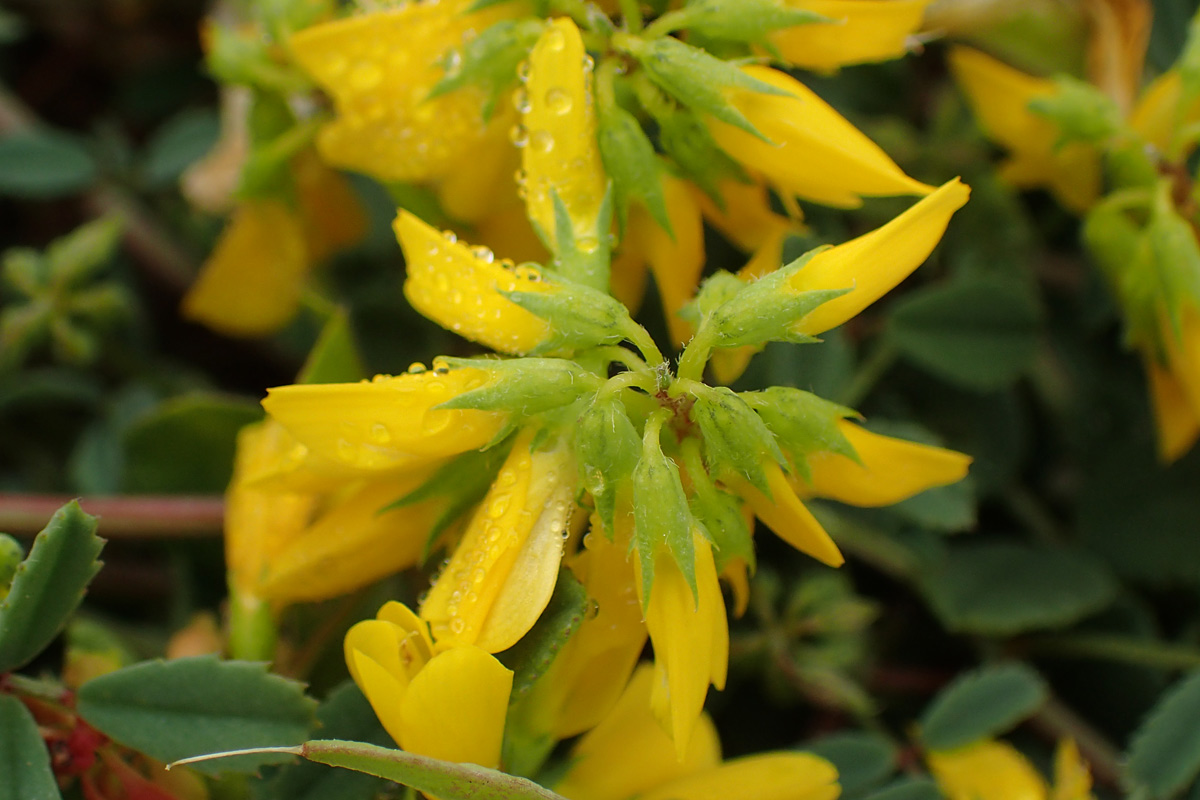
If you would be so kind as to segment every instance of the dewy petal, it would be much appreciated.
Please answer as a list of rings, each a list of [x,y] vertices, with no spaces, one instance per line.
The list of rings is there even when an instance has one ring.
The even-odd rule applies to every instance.
[[[1179,383],[1170,372],[1157,364],[1153,356],[1145,359],[1150,382],[1150,392],[1156,424],[1159,456],[1164,463],[1172,463],[1188,451],[1200,436],[1200,414],[1193,408]]]
[[[399,714],[402,726],[400,744],[407,751],[439,759],[460,763],[472,763],[491,768],[499,766],[505,720],[512,686],[513,674],[493,656],[475,646],[453,647],[434,656],[412,680],[399,704]]]
[[[925,8],[932,0],[784,0],[784,5],[814,12],[834,20],[834,24],[805,24],[776,31],[768,38],[790,65],[814,70],[829,71],[848,65],[888,60],[902,56],[909,50],[909,37],[920,28]]]
[[[570,17],[558,17],[550,22],[530,53],[522,132],[522,163],[525,176],[524,192],[529,217],[552,242],[555,235],[555,210],[552,192],[557,192],[569,215],[577,245],[586,252],[588,239],[597,247],[597,221],[607,182],[596,138],[596,119],[591,87],[592,69],[578,29]]]
[[[258,199],[242,204],[228,223],[194,285],[183,299],[181,312],[188,318],[197,321],[225,335],[241,337],[257,337],[272,333],[290,320],[298,308],[304,279],[309,267],[304,231],[291,210],[281,201]]]
[[[308,257],[311,262],[318,263],[340,250],[357,243],[365,236],[368,226],[367,213],[346,178],[320,161],[315,152],[309,148],[292,160],[292,167],[300,216],[303,222]]]
[[[929,753],[927,759],[930,770],[947,800],[1045,800],[1047,793],[1045,782],[1025,757],[1008,744],[995,741],[984,741],[951,751]]]
[[[640,796],[639,800],[835,800],[841,793],[836,767],[813,754],[776,752],[741,758],[674,780]]]
[[[1062,739],[1056,749],[1054,774],[1055,780],[1051,800],[1094,800],[1091,793],[1092,779],[1087,764],[1083,761],[1073,739]]]
[[[651,709],[674,741],[677,759],[682,760],[686,755],[692,733],[701,714],[709,684],[724,688],[728,657],[728,630],[724,603],[709,542],[699,534],[694,533],[696,596],[672,556],[664,551],[656,556],[653,586],[646,607],[646,623],[654,649],[655,661]],[[636,585],[641,588],[640,561],[635,561],[638,572]]]
[[[405,296],[417,311],[445,328],[501,352],[518,355],[528,353],[549,336],[550,324],[507,299],[500,292],[551,292],[550,285],[542,282],[537,270],[511,269],[511,262],[497,262],[490,251],[474,249],[456,240],[452,234],[443,234],[407,211],[401,210],[394,223],[395,232],[405,253],[407,274],[404,290]]]
[[[1056,148],[1058,129],[1048,120],[1033,113],[1028,106],[1032,100],[1052,94],[1058,90],[1052,81],[1030,76],[978,51],[960,46],[951,49],[948,58],[951,69],[966,95],[984,133],[1010,151],[1010,158],[1001,168],[1001,175],[1013,185],[1024,188],[1042,186],[1048,187],[1066,207],[1078,213],[1093,205],[1101,190],[1101,167],[1099,153],[1089,145],[1075,142]]]
[[[295,385],[272,388],[263,402],[264,409],[316,455],[356,468],[380,471],[427,465],[435,460],[483,447],[501,430],[506,415],[487,411],[437,409],[438,405],[484,384],[489,377],[481,370],[468,367],[377,377],[360,383]]]
[[[791,96],[770,95],[746,89],[731,90],[730,100],[770,142],[765,141],[741,129],[710,118],[707,123],[718,144],[732,157],[747,167],[760,173],[780,191],[831,206],[850,208],[861,206],[861,196],[927,194],[932,188],[909,177],[874,143],[812,91],[785,73],[762,66],[747,66],[742,68],[748,75],[785,91]]]
[[[297,64],[332,96],[338,116],[319,131],[318,146],[327,163],[362,172],[385,181],[419,181],[438,178],[463,159],[485,134],[482,112],[484,94],[472,86],[427,101],[430,91],[445,74],[440,62],[447,52],[461,45],[463,35],[468,29],[481,30],[512,12],[495,7],[476,14],[462,14],[468,0],[447,0],[439,3],[409,3],[397,8],[356,15],[304,29],[290,38],[290,50]]]
[[[627,800],[676,779],[714,767],[721,762],[720,745],[711,718],[701,714],[683,759],[677,758],[674,744],[651,713],[649,704],[655,677],[650,666],[642,665],[635,673],[611,712],[594,728],[582,737],[572,750],[570,768],[561,782],[554,787],[555,791],[570,800]]]
[[[425,473],[415,473],[405,477],[373,481],[343,495],[331,504],[323,514],[278,552],[266,567],[262,590],[264,596],[278,602],[318,601],[347,594],[386,576],[416,565],[422,552],[426,537],[444,510],[444,503],[437,498],[399,508],[383,511],[387,506],[417,488],[427,477]]]
[[[771,497],[766,496],[747,482],[735,488],[752,508],[757,516],[780,537],[797,549],[830,566],[837,567],[844,563],[844,557],[826,531],[796,495],[779,466],[772,462],[764,465]]]
[[[811,475],[810,486],[796,486],[800,491],[854,505],[868,507],[891,505],[928,489],[956,482],[964,477],[972,460],[969,456],[946,449],[876,434],[844,418],[835,423],[856,451],[861,464],[844,455],[826,451],[811,454],[808,458]]]
[[[517,439],[486,497],[474,513],[466,531],[445,569],[434,583],[419,612],[429,622],[438,643],[475,644],[493,653],[509,648],[529,630],[548,603],[556,581],[563,548],[563,535],[573,510],[575,468],[568,448],[560,442],[553,449],[529,452],[534,432],[526,429]]]
[[[789,287],[798,292],[847,288],[852,290],[819,306],[795,326],[799,332],[816,335],[839,325],[856,315],[898,284],[923,262],[940,240],[952,215],[967,202],[969,187],[955,178],[880,228],[816,255],[790,279]]]

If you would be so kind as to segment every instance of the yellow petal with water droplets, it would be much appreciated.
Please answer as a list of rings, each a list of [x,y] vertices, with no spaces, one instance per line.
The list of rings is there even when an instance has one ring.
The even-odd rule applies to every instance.
[[[512,12],[499,7],[476,14],[462,14],[468,0],[448,0],[438,3],[409,3],[400,7],[351,16],[304,29],[289,39],[293,59],[332,97],[337,114],[318,134],[318,148],[328,163],[364,173],[386,181],[421,181],[438,178],[467,156],[485,134],[482,112],[483,91],[471,86],[427,101],[430,91],[445,74],[440,62],[447,52],[461,45],[463,35],[468,29],[481,30]]]
[[[570,770],[554,788],[556,792],[572,800],[623,800],[640,795],[674,779],[716,766],[721,758],[719,741],[711,719],[701,713],[683,759],[677,758],[674,744],[650,712],[650,701],[654,680],[653,670],[648,664],[638,668],[613,709],[598,725],[583,736],[571,751]]]
[[[728,629],[724,602],[709,542],[698,533],[694,533],[696,595],[692,590],[672,555],[665,551],[656,555],[654,578],[649,599],[643,598],[646,609],[646,623],[654,649],[655,661],[651,707],[657,719],[670,734],[675,746],[676,757],[681,760],[685,757],[693,731],[702,711],[709,684],[724,688],[728,657]],[[641,588],[640,560],[636,560],[636,586]]]
[[[453,234],[443,234],[407,211],[401,210],[394,223],[395,232],[406,256],[407,278],[404,287],[405,296],[416,310],[449,330],[501,352],[520,355],[529,352],[549,336],[550,327],[547,322],[507,299],[499,292],[544,292],[552,290],[536,269],[521,267],[514,270],[509,261],[497,263],[493,254],[485,248],[477,250],[457,241]]]
[[[854,208],[861,205],[863,196],[926,194],[933,188],[906,176],[887,154],[812,91],[785,73],[767,67],[749,66],[742,68],[749,76],[787,92],[790,96],[770,95],[746,89],[731,89],[730,100],[770,142],[765,141],[741,129],[709,118],[708,127],[719,145],[734,159],[762,175],[781,192],[832,206]]]
[[[1051,800],[1094,800],[1091,793],[1092,779],[1087,764],[1083,761],[1073,739],[1062,739],[1056,749],[1054,774],[1055,778]]]
[[[826,531],[796,495],[778,465],[772,463],[764,465],[771,497],[767,496],[745,481],[734,488],[749,504],[757,516],[781,538],[797,549],[830,566],[837,567],[844,563],[844,557]]]
[[[307,253],[310,262],[319,263],[338,251],[358,243],[366,234],[368,223],[366,212],[347,179],[321,162],[314,151],[306,150],[293,159],[292,166],[300,217],[303,221]]]
[[[800,478],[793,478],[792,483],[799,493],[834,499],[848,504],[866,507],[891,505],[928,489],[956,482],[964,478],[972,460],[969,456],[946,449],[876,434],[848,420],[838,420],[836,424],[856,451],[861,464],[846,456],[828,451],[816,452],[807,458],[812,480],[807,484]]]
[[[482,370],[468,367],[432,370],[395,376],[376,376],[373,380],[344,384],[291,385],[269,389],[262,406],[298,440],[317,455],[357,469],[383,471],[426,466],[439,459],[483,447],[500,431],[506,416],[500,413],[472,410],[448,410],[435,407],[486,383],[488,375]]]
[[[559,17],[550,22],[530,53],[528,75],[521,104],[526,107],[517,140],[522,143],[522,162],[525,181],[524,188],[528,215],[552,242],[555,237],[555,211],[552,192],[556,192],[566,208],[574,233],[577,246],[582,250],[597,246],[597,221],[607,181],[596,138],[596,120],[592,90],[592,68],[578,29],[570,17]]]
[[[948,62],[955,77],[964,91],[981,127],[989,137],[1010,151],[1009,160],[1001,167],[1001,177],[1018,187],[1025,188],[1043,186],[1051,190],[1064,206],[1078,213],[1090,207],[1099,195],[1101,187],[1101,168],[1099,154],[1090,146],[1077,142],[1054,148],[1059,134],[1052,122],[1029,111],[1029,102],[1053,94],[1058,90],[1052,81],[1027,75],[981,52],[965,47],[953,47],[949,53]]]
[[[509,132],[517,117],[515,113],[506,107],[489,126],[487,134],[472,151],[470,158],[455,164],[437,186],[437,195],[441,208],[450,218],[469,224],[475,224],[490,215],[499,204],[521,205],[515,191],[513,177],[520,164],[520,153],[511,145]],[[502,251],[507,256],[516,257],[506,251]]]
[[[925,9],[932,0],[784,0],[784,5],[814,12],[829,18],[835,22],[799,25],[773,32],[768,38],[790,65],[821,71],[832,71],[842,66],[887,60],[900,57],[907,53],[911,36],[920,28]]]
[[[778,752],[740,758],[710,769],[681,777],[641,796],[639,800],[835,800],[841,793],[836,768],[827,761],[811,754]]]
[[[496,253],[503,253],[506,259],[519,264],[529,262],[541,264],[549,263],[553,258],[534,230],[526,214],[524,205],[516,201],[515,194],[512,202],[495,208],[485,217],[476,223],[473,236],[479,245],[487,247]]]
[[[520,434],[488,493],[474,513],[462,539],[419,610],[422,618],[428,621],[438,644],[477,644],[494,653],[508,648],[530,629],[549,601],[556,581],[565,533],[573,507],[575,468],[570,452],[561,442],[551,450],[529,451],[534,432],[528,429]]]
[[[1006,743],[994,741],[984,741],[951,751],[929,753],[927,759],[930,770],[947,800],[1045,800],[1047,793],[1045,782],[1024,756]]]
[[[316,505],[316,498],[309,494],[297,492],[269,492],[247,485],[247,477],[272,466],[286,456],[294,443],[279,424],[270,419],[244,427],[238,434],[233,478],[226,494],[225,537],[226,561],[231,583],[241,596],[262,597],[261,583],[267,569],[279,552],[306,527]]]
[[[847,293],[820,305],[795,326],[795,330],[815,336],[838,325],[853,317],[894,287],[923,263],[940,240],[952,215],[965,204],[969,196],[969,188],[955,178],[880,228],[816,255],[789,280],[789,287],[798,292],[834,289],[852,289]]]
[[[266,568],[262,589],[263,596],[278,602],[314,602],[347,594],[387,576],[416,565],[422,553],[426,537],[445,509],[445,503],[437,498],[387,511],[382,510],[421,485],[429,476],[425,473],[416,473],[400,478],[374,481],[340,494],[313,523],[279,550]]]
[[[457,763],[472,763],[491,768],[499,766],[505,720],[512,686],[513,674],[491,655],[476,647],[453,647],[434,656],[412,680],[398,707],[402,726],[400,744],[406,751]]]
[[[1162,367],[1151,357],[1146,360],[1150,383],[1151,399],[1156,423],[1159,458],[1165,463],[1172,463],[1188,451],[1200,436],[1200,414],[1193,408],[1179,383],[1171,373]]]
[[[390,623],[377,620],[365,620],[356,624],[348,631],[344,641],[345,656],[348,668],[355,682],[368,700],[384,728],[398,744],[401,740],[404,726],[400,713],[400,705],[409,684],[408,672],[401,660],[402,631]]]
[[[304,232],[292,211],[284,203],[274,200],[254,200],[241,205],[227,225],[196,281],[182,301],[182,315],[225,335],[241,337],[263,336],[273,332],[289,321],[296,312],[309,265]]]

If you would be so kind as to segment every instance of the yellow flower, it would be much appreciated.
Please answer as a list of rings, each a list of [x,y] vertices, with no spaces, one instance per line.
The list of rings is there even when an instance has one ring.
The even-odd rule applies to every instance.
[[[648,710],[648,700],[654,689],[654,675],[644,666],[635,673],[619,702],[602,722],[581,738],[572,750],[571,767],[554,790],[570,800],[630,800],[634,797],[657,800],[714,800],[731,797],[752,797],[758,800],[833,800],[840,794],[836,770],[825,760],[803,753],[769,753],[722,763],[719,742],[711,720],[703,714],[690,743],[680,758],[676,756],[676,748]]]
[[[504,727],[513,674],[485,650],[469,645],[445,647],[433,642],[423,622],[404,605],[391,601],[382,607],[374,620],[360,621],[347,632],[344,645],[346,662],[353,677],[391,737],[406,751],[439,759],[494,768],[499,765]]]
[[[951,751],[932,752],[927,755],[929,767],[941,790],[949,800],[1048,800],[1092,800],[1090,776],[1073,741],[1065,739],[1058,747],[1055,762],[1055,787],[1051,790],[1038,772],[1020,752],[1004,742],[986,740]]]
[[[932,0],[785,0],[785,6],[807,10],[831,18],[832,23],[798,25],[773,32],[768,39],[790,65],[828,72],[847,65],[886,60],[903,56],[910,48],[911,37],[920,27],[925,9]]]
[[[767,67],[749,66],[741,68],[747,75],[784,91],[787,95],[772,95],[741,88],[731,92],[730,101],[766,138],[767,142],[735,126],[709,119],[709,129],[719,145],[742,165],[763,176],[789,201],[794,196],[837,207],[854,208],[861,205],[863,196],[926,194],[933,189],[907,176],[881,149],[807,87],[785,73]]]
[[[1175,332],[1165,319],[1161,325],[1165,353],[1162,359],[1150,353],[1144,358],[1149,374],[1152,403],[1156,418],[1160,457],[1167,462],[1174,461],[1190,449],[1200,434],[1200,310],[1188,303],[1182,308],[1179,331]]]

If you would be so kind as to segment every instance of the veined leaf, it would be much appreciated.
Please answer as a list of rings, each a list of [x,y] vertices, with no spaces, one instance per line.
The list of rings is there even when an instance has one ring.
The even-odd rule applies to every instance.
[[[1200,728],[1195,723],[1200,717],[1200,672],[1194,672],[1165,693],[1152,710],[1133,737],[1128,756],[1128,774],[1136,784],[1149,790],[1153,797],[1162,798],[1173,796],[1200,773]]]
[[[22,703],[12,695],[0,694],[0,800],[60,800],[61,796],[50,763],[49,753],[32,716]]]
[[[930,750],[951,750],[1005,732],[1038,709],[1047,700],[1047,689],[1041,677],[1028,666],[1014,663],[983,668],[961,676],[940,693],[927,708],[920,721],[921,737]]]

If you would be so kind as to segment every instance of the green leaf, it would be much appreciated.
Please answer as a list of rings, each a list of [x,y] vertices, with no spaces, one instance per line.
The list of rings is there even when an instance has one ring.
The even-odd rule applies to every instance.
[[[1031,630],[1064,627],[1108,606],[1115,596],[1117,584],[1103,564],[1087,552],[998,541],[967,543],[952,549],[944,561],[922,575],[922,585],[931,605],[946,626],[953,631],[1004,636]]]
[[[29,662],[49,644],[63,627],[80,602],[87,586],[102,564],[96,559],[105,542],[95,535],[96,519],[82,511],[76,501],[71,501],[56,512],[48,524],[36,537],[28,557],[18,566],[9,594],[0,605],[0,673],[9,672]]]
[[[334,740],[316,740],[304,744],[301,754],[310,760],[367,773],[395,781],[442,800],[565,800],[562,797],[526,779],[471,764],[461,764],[442,761],[402,751],[360,743]]]
[[[1173,796],[1200,774],[1200,726],[1195,725],[1200,716],[1200,672],[1194,672],[1168,690],[1151,711],[1132,738],[1128,756],[1127,773],[1136,784],[1149,790],[1153,797],[1162,798]]]
[[[1031,363],[1037,346],[1041,314],[1029,293],[1009,279],[982,277],[945,286],[937,286],[915,292],[897,303],[888,322],[887,334],[898,349],[909,359],[943,379],[970,389],[989,390],[1001,387],[1015,380]]]
[[[839,784],[846,795],[857,794],[874,787],[891,775],[897,764],[896,748],[884,737],[876,733],[856,732],[847,732],[826,736],[805,745],[803,749],[831,762],[837,768]]]
[[[597,134],[597,141],[606,172],[612,181],[616,213],[620,232],[625,230],[629,206],[634,198],[640,199],[661,228],[673,235],[663,193],[659,162],[652,144],[635,117],[615,103],[603,104],[599,106]]]
[[[943,796],[933,780],[926,778],[912,778],[906,777],[897,780],[863,798],[863,800],[943,800]]]
[[[561,569],[550,602],[530,631],[515,645],[497,656],[503,664],[513,670],[514,674],[510,703],[515,703],[525,695],[550,666],[562,648],[578,629],[588,612],[589,598],[584,587],[569,569]]]
[[[166,401],[153,411],[129,426],[125,433],[126,459],[125,490],[131,492],[222,492],[230,479],[237,433],[243,426],[261,418],[262,412],[258,405],[239,398],[198,392]]]
[[[1036,672],[1024,664],[1013,663],[986,667],[961,675],[941,692],[926,709],[920,720],[921,737],[928,749],[941,751],[955,749],[1005,732],[1032,714],[1048,699],[1046,684]]]
[[[29,198],[48,198],[75,193],[87,187],[97,178],[97,166],[92,156],[73,136],[47,129],[37,129],[0,138],[0,193]]]
[[[297,745],[306,739],[312,724],[316,702],[306,696],[300,683],[269,673],[265,664],[239,661],[221,661],[211,655],[165,661],[146,661],[90,680],[78,690],[78,712],[88,723],[116,741],[166,763],[207,753],[263,747]],[[252,772],[261,765],[289,760],[286,754],[263,753],[195,764],[197,769],[214,774],[225,771]]]
[[[359,353],[348,315],[344,309],[338,308],[330,315],[296,379],[298,384],[344,383],[357,381],[367,376],[367,370]]]
[[[1058,75],[1054,80],[1056,91],[1050,94],[1041,95],[1031,100],[1028,105],[1030,112],[1046,117],[1061,130],[1056,147],[1074,141],[1081,141],[1101,146],[1122,128],[1122,113],[1113,99],[1099,88],[1083,80],[1067,75]]]
[[[338,800],[373,797],[382,793],[386,783],[383,779],[362,773],[333,768],[310,761],[300,761],[282,767],[268,782],[270,788],[268,796],[289,800]],[[386,747],[391,744],[391,738],[381,726],[371,706],[357,686],[351,681],[346,681],[330,693],[316,712],[318,729],[323,735],[367,742]]]
[[[659,126],[659,145],[674,161],[722,210],[726,206],[719,188],[720,181],[727,179],[745,179],[742,168],[717,145],[707,127],[695,112],[677,107],[673,112],[655,116]]]
[[[214,146],[220,132],[220,124],[216,114],[211,110],[188,109],[177,114],[158,128],[147,145],[142,170],[146,183],[153,188],[163,187],[180,177],[185,169],[202,158]]]
[[[15,696],[0,693],[0,790],[0,800],[62,800],[51,766],[49,753],[32,716],[23,704]]]

